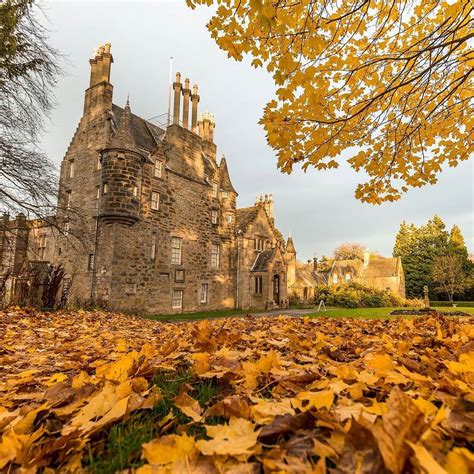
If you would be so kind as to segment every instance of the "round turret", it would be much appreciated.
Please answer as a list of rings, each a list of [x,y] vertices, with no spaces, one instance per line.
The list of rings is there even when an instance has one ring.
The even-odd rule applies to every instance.
[[[130,107],[127,100],[119,126],[109,146],[102,151],[101,158],[101,192],[99,208],[99,217],[102,222],[109,223],[116,222],[131,225],[140,219],[140,203],[142,167],[146,158],[140,151],[136,144],[131,131],[131,114]]]

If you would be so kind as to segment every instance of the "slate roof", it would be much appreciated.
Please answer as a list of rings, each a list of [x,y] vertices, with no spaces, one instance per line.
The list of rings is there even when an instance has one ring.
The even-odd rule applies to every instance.
[[[130,115],[130,130],[137,146],[141,149],[147,152],[152,152],[158,142],[159,143],[165,131],[155,125],[132,113]],[[124,109],[114,103],[112,106],[112,111],[115,128],[118,130],[123,115]]]
[[[250,224],[254,221],[258,214],[259,210],[258,206],[251,206],[251,207],[236,209],[236,228],[241,229],[244,233]]]
[[[274,248],[272,249],[263,251],[259,253],[251,269],[251,271],[258,272],[266,271],[268,270],[268,266],[272,259],[274,255],[276,249]]]
[[[222,158],[219,165],[220,183],[220,188],[227,192],[232,192],[237,194],[237,193],[234,188],[231,181],[228,170],[227,163],[224,157],[222,157]]]

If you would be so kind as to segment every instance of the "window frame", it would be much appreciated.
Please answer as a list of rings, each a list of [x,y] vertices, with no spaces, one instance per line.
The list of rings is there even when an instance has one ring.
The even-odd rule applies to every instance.
[[[201,284],[199,301],[201,305],[202,304],[208,304],[209,302],[209,283],[205,282],[202,282]]]
[[[158,211],[160,208],[160,193],[156,191],[152,191],[151,196],[150,202],[150,206],[151,210],[156,211]],[[156,195],[158,199],[154,200],[154,198]]]
[[[220,265],[220,245],[212,242],[211,247],[211,268],[215,269],[219,269]]]
[[[257,275],[256,277],[255,275],[254,290],[254,294],[258,295],[262,295],[263,293],[263,278],[261,275]]]
[[[184,294],[184,290],[182,289],[173,289],[172,294],[172,301],[171,303],[172,309],[183,309]],[[178,305],[175,305],[175,301],[178,301]],[[177,299],[176,295],[178,294],[180,295]]]
[[[153,176],[156,178],[162,178],[163,172],[163,161],[159,159],[156,159],[154,163],[153,170]]]
[[[171,239],[171,265],[181,265],[182,263],[182,243],[183,239],[180,237],[176,236],[172,236]],[[178,247],[174,246],[174,242],[179,244]],[[178,256],[178,258],[174,257]]]
[[[219,221],[219,214],[217,209],[212,209],[211,212],[211,223],[214,225],[218,225]]]
[[[212,197],[216,199],[219,197],[219,183],[215,182],[213,182],[212,185]]]

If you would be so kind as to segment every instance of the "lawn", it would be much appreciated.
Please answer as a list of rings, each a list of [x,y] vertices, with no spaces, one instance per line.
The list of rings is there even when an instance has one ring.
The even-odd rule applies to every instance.
[[[318,312],[312,308],[292,308],[289,310],[281,310],[281,314],[294,315],[293,311],[298,310],[297,316],[322,317],[349,318],[380,319],[384,319],[390,317],[390,313],[396,309],[407,309],[405,308],[398,308],[386,307],[384,308],[329,308],[325,311]],[[264,310],[247,310],[235,309],[230,310],[203,312],[170,314],[152,315],[139,315],[147,319],[162,321],[188,321],[206,319],[215,319],[236,316],[243,316],[248,314],[257,315],[267,312]],[[474,307],[459,307],[455,308],[449,307],[435,307],[440,311],[451,311],[456,310],[465,312],[470,314],[474,314]]]
[[[308,313],[307,316],[314,317],[323,317],[346,318],[382,319],[390,318],[390,313],[396,309],[408,309],[406,308],[398,308],[386,307],[384,308],[356,308],[352,309],[346,308],[339,308],[329,309],[326,311]],[[435,307],[434,309],[444,312],[457,311],[462,311],[470,314],[474,314],[474,307],[458,307],[454,308],[450,307]]]

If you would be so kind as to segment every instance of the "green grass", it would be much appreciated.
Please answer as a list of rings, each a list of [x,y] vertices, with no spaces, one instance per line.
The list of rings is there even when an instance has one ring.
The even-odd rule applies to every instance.
[[[234,309],[232,310],[208,311],[188,313],[165,314],[151,315],[143,315],[144,318],[149,319],[163,321],[177,321],[194,320],[216,318],[230,317],[231,316],[240,315],[248,313],[255,314],[262,312],[265,312],[265,310],[250,310]]]
[[[127,419],[104,430],[97,435],[89,445],[88,454],[85,467],[95,474],[111,474],[129,468],[136,468],[143,464],[141,457],[141,445],[159,436],[160,428],[160,422],[171,410],[178,425],[182,425],[192,421],[173,405],[173,399],[179,392],[182,384],[192,384],[193,390],[189,394],[204,406],[217,396],[220,390],[215,381],[193,381],[190,371],[180,370],[176,372],[157,372],[152,383],[160,388],[162,397],[152,410],[144,410],[133,413]],[[205,435],[204,428],[191,425],[188,432],[199,438]],[[205,422],[212,425],[217,420],[209,419]],[[169,429],[166,434],[172,433],[174,429]]]
[[[326,311],[308,313],[307,316],[312,317],[323,317],[346,318],[382,319],[391,318],[390,313],[396,309],[411,309],[409,308],[399,308],[386,307],[382,308],[354,308],[356,309],[346,308],[329,309]],[[474,308],[470,307],[457,307],[455,308],[444,307],[440,308],[434,308],[443,311],[462,311],[470,314],[474,314]]]

